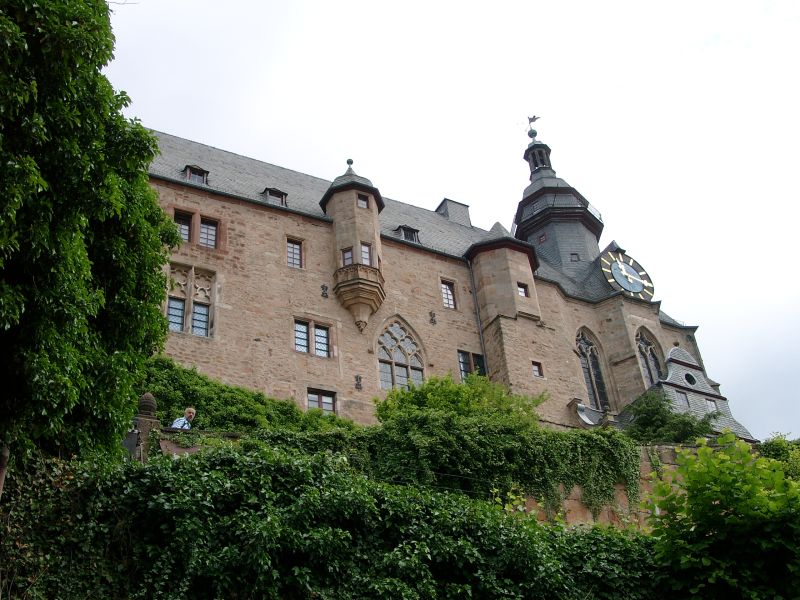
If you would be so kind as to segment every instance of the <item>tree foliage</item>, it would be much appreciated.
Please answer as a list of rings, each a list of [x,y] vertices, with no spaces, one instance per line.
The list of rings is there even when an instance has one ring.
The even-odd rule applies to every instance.
[[[379,484],[353,471],[340,457],[323,454],[303,457],[264,447],[246,453],[220,449],[177,460],[163,458],[144,467],[133,464],[111,467],[48,460],[27,476],[17,472],[8,486],[13,508],[0,514],[0,577],[9,596],[26,592],[33,598],[251,598],[484,598],[567,599],[580,598],[649,599],[657,597],[651,583],[652,547],[646,535],[608,530],[569,530],[510,515],[488,502],[406,486]]]
[[[772,437],[758,445],[758,451],[762,456],[773,459],[780,462],[786,476],[795,480],[800,481],[800,440],[788,440],[786,436],[781,434],[774,434]]]
[[[785,477],[779,462],[757,456],[746,443],[727,433],[718,439],[719,447],[712,447],[702,438],[697,452],[679,451],[677,469],[668,479],[656,484],[650,506],[656,554],[665,598],[745,598],[762,599],[796,598],[800,585],[800,484]]]
[[[157,204],[147,181],[147,168],[157,148],[154,140],[140,124],[125,119],[120,112],[129,100],[123,93],[116,93],[100,69],[112,58],[113,42],[107,4],[101,0],[4,0],[0,6],[0,162],[4,173],[0,179],[0,375],[5,389],[0,397],[0,442],[64,453],[98,445],[118,445],[120,433],[132,415],[135,405],[134,381],[144,359],[162,346],[166,328],[160,307],[166,283],[161,268],[166,260],[165,246],[177,243],[177,234]]]
[[[651,390],[646,392],[626,408],[625,412],[633,419],[624,429],[625,434],[637,441],[644,444],[657,443],[683,443],[692,441],[699,437],[713,433],[712,422],[715,413],[709,413],[700,418],[690,413],[679,413],[674,411],[669,400],[661,390]]]
[[[169,358],[158,356],[148,360],[145,367],[143,380],[138,384],[139,389],[153,393],[157,403],[157,416],[165,426],[169,426],[174,419],[182,415],[186,406],[194,406],[198,412],[192,424],[194,428],[246,432],[256,429],[295,431],[311,431],[335,429],[354,429],[354,422],[331,415],[325,415],[319,410],[301,411],[292,400],[278,400],[267,398],[263,393],[221,383],[190,369],[178,365]]]

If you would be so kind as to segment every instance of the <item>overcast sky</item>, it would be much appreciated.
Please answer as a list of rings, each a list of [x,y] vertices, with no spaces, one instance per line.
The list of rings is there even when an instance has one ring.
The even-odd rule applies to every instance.
[[[798,265],[800,130],[800,2],[721,1],[619,2],[526,1],[522,2],[385,2],[140,0],[112,6],[117,58],[106,70],[112,84],[133,98],[127,114],[141,119],[145,126],[330,180],[345,171],[347,158],[388,197],[434,210],[444,196],[470,205],[473,225],[487,229],[497,221],[509,229],[530,173],[521,156],[527,144],[527,115],[540,115],[539,138],[551,147],[553,168],[601,212],[605,225],[601,248],[614,239],[648,270],[665,313],[700,328],[697,335],[709,377],[721,383],[735,416],[760,439],[778,431],[800,438],[800,315],[800,269]]]

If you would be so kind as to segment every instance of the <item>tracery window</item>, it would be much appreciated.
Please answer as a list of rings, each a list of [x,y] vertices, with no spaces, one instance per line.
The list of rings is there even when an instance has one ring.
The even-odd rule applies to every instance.
[[[201,337],[212,337],[214,274],[189,266],[170,264],[170,287],[168,291],[167,308],[167,315],[170,331],[187,333],[188,332]]]
[[[418,345],[413,338],[400,323],[395,321],[385,330],[378,340],[378,351],[380,382],[381,389],[389,390],[396,386],[407,390],[410,383],[417,386],[422,383],[424,374],[422,356]]]
[[[641,329],[636,335],[635,339],[637,346],[639,359],[642,371],[647,381],[650,386],[655,385],[659,380],[663,378],[663,371],[655,348],[655,344]]]
[[[609,403],[606,388],[602,374],[599,356],[597,349],[593,342],[588,338],[584,331],[580,331],[576,338],[576,347],[581,363],[583,373],[591,406],[598,410],[609,410]]]

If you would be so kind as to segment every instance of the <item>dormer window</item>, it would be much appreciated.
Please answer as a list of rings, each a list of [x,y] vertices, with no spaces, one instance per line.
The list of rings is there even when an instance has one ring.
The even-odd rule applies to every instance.
[[[267,202],[274,205],[282,206],[287,207],[287,193],[275,188],[268,188],[270,187],[264,189],[262,193],[266,198]]]
[[[209,172],[196,165],[187,165],[184,170],[184,175],[188,182],[203,184],[207,184],[207,179]]]
[[[404,225],[399,227],[396,231],[397,231],[399,236],[406,241],[414,242],[415,243],[419,243],[418,230]]]

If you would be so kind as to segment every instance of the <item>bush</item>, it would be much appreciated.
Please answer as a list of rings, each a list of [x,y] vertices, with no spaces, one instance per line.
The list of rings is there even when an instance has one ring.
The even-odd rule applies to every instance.
[[[800,480],[800,440],[788,441],[784,435],[776,434],[775,435],[757,446],[759,452],[763,457],[775,459],[781,463],[786,476],[795,480]]]
[[[646,392],[625,409],[625,413],[633,419],[625,428],[624,433],[641,444],[662,443],[682,443],[689,442],[699,437],[709,435],[713,432],[712,421],[716,413],[710,413],[699,418],[690,413],[678,413],[674,411],[670,402],[661,390],[651,390]]]
[[[5,594],[42,598],[330,598],[630,598],[656,598],[648,582],[651,546],[641,534],[544,526],[458,494],[434,493],[411,487],[378,484],[352,471],[341,459],[323,455],[300,457],[268,449],[245,453],[222,449],[178,460],[162,459],[142,467],[133,463],[114,467],[47,461],[25,477],[15,473],[8,485],[9,500],[0,512],[0,560]]]
[[[350,421],[333,415],[324,415],[320,410],[301,411],[293,401],[269,399],[262,393],[217,382],[193,370],[182,367],[166,357],[154,357],[147,362],[145,380],[140,385],[140,389],[151,392],[157,400],[157,416],[165,426],[169,426],[175,418],[182,416],[185,406],[194,406],[198,411],[192,427],[243,432],[259,428],[273,429],[277,428],[294,431],[310,431],[337,429],[351,429],[356,426]]]
[[[662,567],[661,578],[665,598],[796,598],[800,585],[800,484],[785,478],[779,463],[770,459],[756,457],[745,442],[737,440],[731,432],[718,439],[719,447],[712,448],[701,438],[697,452],[679,451],[677,470],[669,479],[656,484],[650,506],[657,563]]]

